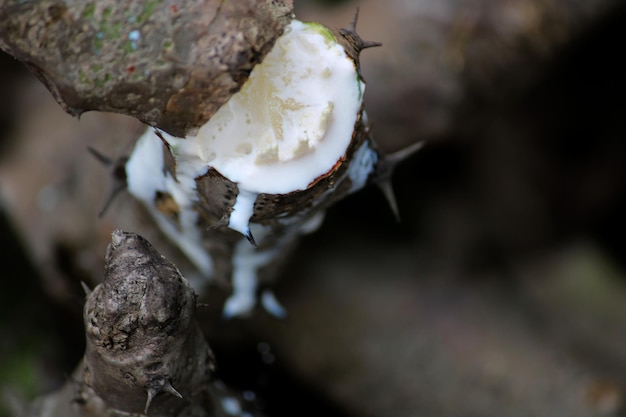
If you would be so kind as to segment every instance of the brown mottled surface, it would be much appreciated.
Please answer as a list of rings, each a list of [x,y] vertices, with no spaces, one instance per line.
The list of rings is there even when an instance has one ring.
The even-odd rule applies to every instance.
[[[228,2],[216,0],[192,1],[97,1],[55,0],[16,2],[3,0],[0,4],[0,47],[25,64],[47,87],[62,107],[70,114],[77,115],[90,110],[108,111],[130,115],[177,136],[182,136],[205,123],[230,96],[240,88],[253,66],[263,58],[289,21],[291,1],[246,1]]]

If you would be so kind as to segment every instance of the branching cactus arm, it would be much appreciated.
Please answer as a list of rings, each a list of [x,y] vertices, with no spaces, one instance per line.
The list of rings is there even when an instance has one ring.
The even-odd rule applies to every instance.
[[[50,0],[17,2],[10,0],[0,0],[0,47],[29,67],[48,88],[65,111],[76,116],[90,110],[117,112],[132,116],[177,136],[183,136],[207,121],[220,106],[245,82],[251,69],[264,57],[291,18],[291,1],[249,0],[230,1],[210,0],[195,1],[189,0],[166,1],[148,0],[115,1]]]

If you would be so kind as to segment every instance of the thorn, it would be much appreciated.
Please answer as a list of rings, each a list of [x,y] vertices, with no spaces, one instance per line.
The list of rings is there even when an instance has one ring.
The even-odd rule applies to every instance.
[[[93,156],[100,162],[106,166],[111,166],[113,163],[112,159],[106,156],[94,148],[90,146],[86,146],[89,153]]]
[[[356,33],[356,28],[358,20],[360,9],[357,5],[355,14],[347,29],[349,31]]]
[[[169,142],[164,138],[161,132],[157,127],[153,126],[152,127],[156,137],[157,135],[164,145],[169,146]]]
[[[387,161],[391,166],[392,170],[401,162],[409,158],[418,151],[425,145],[425,141],[420,141],[406,147],[393,153],[386,155]]]
[[[361,40],[360,47],[361,50],[373,47],[377,47],[382,46],[382,42],[370,41]]]
[[[147,397],[146,404],[144,410],[144,414],[147,414],[148,412],[149,407],[151,403],[154,398],[158,393],[159,392],[155,389],[154,389],[151,388],[147,390]]]
[[[166,381],[164,387],[163,385],[163,390],[181,399],[183,399],[183,396],[174,388],[170,382],[171,381]]]
[[[103,207],[98,214],[98,218],[102,218],[112,203],[119,194],[122,191],[127,188],[126,184],[120,184],[113,190],[105,202],[104,206]]]
[[[401,222],[396,198],[393,190],[392,179],[393,172],[399,164],[414,154],[424,146],[425,141],[419,141],[405,148],[390,154],[379,154],[379,158],[376,169],[374,180],[375,183],[382,192],[397,222]]]
[[[340,34],[344,36],[352,45],[356,52],[357,56],[364,49],[380,46],[383,44],[379,42],[369,41],[363,40],[358,34],[356,30],[359,14],[359,7],[357,7],[354,18],[349,24],[348,28],[343,28],[339,29]]]
[[[423,147],[426,141],[421,141],[415,143],[395,152],[388,154],[379,153],[379,157],[374,180],[380,183],[390,180],[395,169],[400,163],[407,159]]]
[[[401,222],[399,211],[391,179],[386,180],[377,182],[376,184],[383,194],[395,219],[397,223]]]
[[[169,173],[176,182],[178,181],[176,170],[176,160],[173,154],[172,148],[170,143],[166,140],[161,131],[157,128],[153,127],[155,135],[160,139],[164,147],[163,160],[163,174]]]
[[[144,414],[147,414],[150,406],[153,400],[159,393],[163,392],[167,392],[183,400],[183,397],[172,385],[170,381],[165,379],[161,377],[157,377],[156,379],[148,383],[146,389],[147,393],[147,397],[146,404],[144,410]]]
[[[88,152],[104,165],[111,168],[114,184],[117,183],[117,185],[113,190],[105,202],[103,207],[98,214],[98,218],[102,218],[119,193],[127,187],[125,165],[128,159],[124,157],[116,160],[111,159],[92,147],[88,146],[87,148]]]
[[[246,237],[246,238],[252,246],[256,249],[258,249],[258,246],[249,228],[248,228],[244,236]]]
[[[89,287],[85,282],[81,280],[80,282],[84,292],[85,292],[86,297],[88,297],[91,295],[92,291]]]

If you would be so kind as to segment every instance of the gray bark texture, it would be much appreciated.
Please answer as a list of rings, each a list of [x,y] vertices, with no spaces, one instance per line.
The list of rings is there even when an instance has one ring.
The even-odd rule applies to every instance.
[[[130,115],[177,136],[182,136],[205,123],[220,106],[241,86],[256,63],[260,62],[290,19],[291,2],[246,0],[242,1],[163,1],[157,0],[120,2],[108,0],[102,1],[57,0],[25,1],[1,0],[0,5],[0,47],[26,65],[43,82],[66,112],[76,116],[90,110],[115,112]]]
[[[205,417],[217,417],[227,415],[221,401],[224,397],[236,402],[242,414],[245,409],[236,397],[214,378],[215,365],[212,353],[195,318],[196,308],[196,295],[178,269],[139,235],[118,231],[112,233],[112,241],[107,250],[104,281],[88,293],[84,309],[84,323],[86,328],[87,346],[84,357],[71,378],[61,390],[36,401],[24,414],[31,417],[45,416],[68,417],[137,416],[145,414],[156,417],[188,416]]]

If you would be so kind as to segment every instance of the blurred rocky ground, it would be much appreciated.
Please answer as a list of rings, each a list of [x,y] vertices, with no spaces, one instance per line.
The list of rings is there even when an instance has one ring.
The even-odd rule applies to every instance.
[[[343,417],[608,416],[626,416],[626,253],[622,216],[626,209],[626,66],[621,58],[626,29],[626,7],[618,0],[472,0],[296,1],[297,16],[338,27],[348,24],[358,4],[361,10],[358,28],[365,39],[383,42],[383,47],[364,51],[362,66],[367,85],[366,102],[375,137],[383,150],[391,151],[424,139],[428,146],[398,169],[394,180],[403,223],[397,225],[377,189],[367,189],[332,208],[321,231],[306,238],[278,281],[276,292],[290,314],[282,321],[260,313],[249,319],[219,320],[220,295],[201,313],[224,381],[257,392],[270,416],[319,415]],[[1,248],[0,311],[0,383],[31,397],[62,384],[82,353],[81,280],[94,285],[101,278],[103,253],[111,231],[119,227],[142,233],[185,271],[190,268],[151,226],[145,214],[125,193],[119,196],[102,218],[97,218],[113,186],[110,171],[86,153],[88,145],[113,158],[126,155],[142,126],[126,117],[107,114],[86,114],[78,121],[63,113],[42,85],[10,58],[0,55],[0,227]]]

